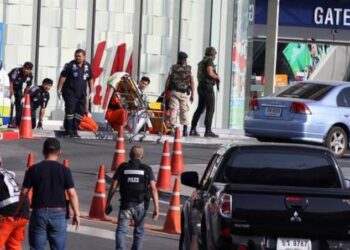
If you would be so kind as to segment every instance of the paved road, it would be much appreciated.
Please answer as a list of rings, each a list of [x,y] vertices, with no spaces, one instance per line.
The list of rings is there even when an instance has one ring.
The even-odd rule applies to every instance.
[[[87,214],[89,210],[96,179],[96,175],[100,164],[105,164],[108,171],[112,161],[115,144],[113,141],[91,140],[65,140],[61,140],[63,154],[62,159],[69,159],[71,168],[78,192],[82,211]],[[73,228],[69,227],[68,245],[67,249],[114,249],[114,232],[116,225],[112,223],[90,221],[84,219],[82,223],[83,227],[77,233]],[[27,157],[29,152],[34,152],[37,161],[42,160],[41,149],[44,139],[36,139],[34,140],[8,141],[0,143],[0,153],[3,157],[4,163],[4,167],[15,171],[21,182],[23,177],[26,166]],[[198,171],[201,175],[205,169],[205,165],[219,145],[190,145],[183,145],[183,150],[186,166],[186,170]],[[178,236],[169,235],[152,231],[148,231],[145,240],[145,249],[177,249]],[[144,142],[145,152],[144,162],[151,165],[157,175],[162,152],[162,145],[149,142]],[[161,216],[158,222],[154,222],[149,214],[146,222],[160,228],[162,227],[168,207],[169,195],[161,195]],[[338,161],[346,176],[350,177],[350,153]],[[114,200],[114,210],[110,216],[116,218],[118,207],[118,202],[116,198]],[[182,186],[182,193],[190,194],[191,189]],[[125,142],[127,151],[136,143]],[[107,177],[107,189],[111,179]],[[131,235],[128,235],[128,242],[131,243]],[[153,208],[150,208],[149,213],[151,213]],[[111,172],[107,174],[111,177]]]
[[[88,214],[96,181],[96,175],[100,164],[105,164],[108,171],[107,176],[111,176],[110,168],[114,152],[115,142],[111,141],[93,140],[67,140],[61,139],[62,155],[61,159],[69,159],[70,166],[80,199],[80,207],[83,213]],[[114,232],[116,225],[109,223],[92,222],[84,219],[82,229],[77,232],[70,230],[67,249],[77,249],[79,245],[85,249],[113,249],[114,243]],[[36,161],[42,160],[41,150],[44,139],[41,138],[33,140],[7,141],[0,144],[0,152],[3,157],[4,167],[16,171],[19,181],[22,181],[26,167],[27,157],[30,151],[35,154]],[[197,170],[202,173],[206,163],[212,154],[218,147],[218,145],[183,145],[184,156],[187,170]],[[173,236],[155,232],[148,232],[145,241],[145,249],[150,249],[152,245],[156,249],[176,249],[178,240],[178,236]],[[144,142],[145,152],[144,162],[152,166],[153,170],[157,174],[162,152],[162,144],[148,143]],[[160,218],[157,222],[152,220],[149,214],[145,222],[159,228],[163,226],[168,207],[170,195],[161,195]],[[117,215],[118,207],[118,199],[114,197],[114,210],[111,215],[115,219]],[[127,151],[136,143],[125,142]],[[107,177],[107,188],[109,187],[110,179],[111,178]],[[153,210],[152,206],[148,212],[151,214]],[[127,238],[130,243],[131,236]],[[96,228],[100,228],[99,232]]]

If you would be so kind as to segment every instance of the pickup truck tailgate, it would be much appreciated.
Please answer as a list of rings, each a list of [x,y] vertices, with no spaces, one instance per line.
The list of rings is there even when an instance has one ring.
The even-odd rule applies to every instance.
[[[266,235],[278,237],[306,237],[310,238],[317,237],[340,239],[350,239],[350,196],[349,191],[336,189],[331,189],[319,190],[298,188],[293,190],[281,187],[264,187],[256,188],[248,187],[232,188],[232,186],[224,192],[232,194],[232,233],[240,235]]]

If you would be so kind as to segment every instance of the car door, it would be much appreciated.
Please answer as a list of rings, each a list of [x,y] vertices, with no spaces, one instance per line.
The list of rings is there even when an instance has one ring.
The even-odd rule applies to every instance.
[[[210,160],[200,182],[200,186],[197,190],[193,192],[189,200],[190,204],[191,222],[190,220],[192,230],[194,234],[201,235],[201,227],[198,227],[198,225],[201,225],[203,213],[204,206],[207,201],[209,197],[208,191],[213,175],[213,171],[217,172],[216,171],[216,166],[217,162],[220,157],[220,154],[214,154]]]
[[[350,126],[350,87],[346,87],[340,91],[337,97],[337,104],[339,112],[339,116],[340,120],[339,122],[341,122],[347,125],[348,129]]]

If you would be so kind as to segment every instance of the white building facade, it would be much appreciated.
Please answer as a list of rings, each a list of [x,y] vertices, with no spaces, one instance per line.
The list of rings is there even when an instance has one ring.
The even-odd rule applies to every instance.
[[[40,84],[45,77],[54,79],[55,85],[51,92],[51,98],[46,113],[47,119],[63,119],[64,104],[57,99],[56,88],[58,78],[64,64],[72,60],[76,48],[86,49],[88,61],[94,65],[95,85],[92,109],[94,113],[104,113],[103,100],[108,77],[115,71],[130,71],[136,81],[145,75],[152,79],[148,92],[160,95],[163,91],[170,66],[175,63],[178,51],[184,51],[189,55],[188,64],[192,65],[194,77],[196,76],[197,63],[202,59],[206,46],[214,46],[218,52],[216,62],[221,81],[221,89],[216,94],[216,108],[213,124],[215,128],[242,128],[246,103],[245,84],[247,78],[249,43],[249,24],[253,21],[248,18],[253,15],[254,1],[240,0],[0,0],[0,22],[3,26],[1,43],[3,66],[8,73],[12,68],[21,66],[26,60],[34,63],[35,84]],[[191,106],[191,116],[196,108],[198,99],[197,93],[194,102]]]

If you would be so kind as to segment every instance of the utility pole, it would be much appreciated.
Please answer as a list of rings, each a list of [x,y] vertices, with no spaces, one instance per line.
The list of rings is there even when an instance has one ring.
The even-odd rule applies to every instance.
[[[266,44],[265,67],[265,78],[264,93],[264,97],[272,93],[274,89],[275,84],[276,62],[277,53],[278,37],[279,10],[280,0],[269,0],[268,3],[267,35],[266,40]]]

